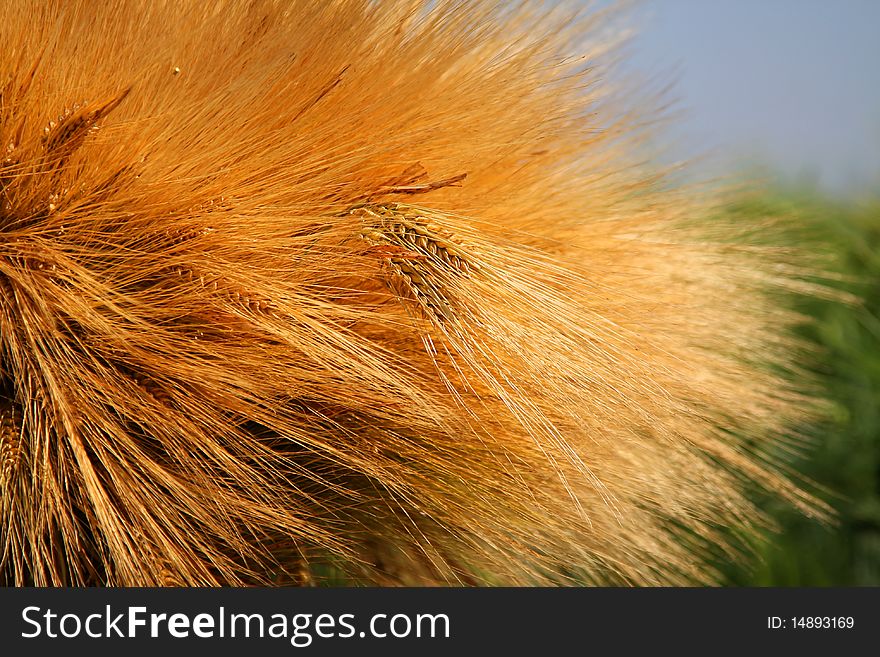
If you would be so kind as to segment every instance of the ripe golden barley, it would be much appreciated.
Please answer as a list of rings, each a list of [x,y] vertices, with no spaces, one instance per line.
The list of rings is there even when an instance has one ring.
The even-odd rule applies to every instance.
[[[558,3],[430,2],[426,0],[301,2],[20,0],[0,4],[0,514],[0,579],[9,584],[185,585],[319,583],[330,574],[375,584],[676,583],[713,580],[705,558],[717,546],[731,551],[728,528],[743,530],[764,521],[745,491],[762,485],[810,511],[816,508],[770,456],[812,405],[782,372],[797,369],[788,329],[798,318],[775,305],[768,290],[798,286],[780,274],[788,255],[737,242],[738,227],[706,219],[702,200],[640,163],[639,141],[653,110],[639,114],[618,90],[608,54],[620,35],[604,11],[574,16]]]

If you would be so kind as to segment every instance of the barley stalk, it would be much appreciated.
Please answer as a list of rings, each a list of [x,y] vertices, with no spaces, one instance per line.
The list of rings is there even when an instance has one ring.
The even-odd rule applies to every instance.
[[[15,405],[12,401],[4,399],[0,401],[0,496],[7,486],[11,486],[20,456],[20,438],[21,434],[20,417]]]
[[[454,319],[456,302],[454,288],[458,280],[469,278],[481,270],[477,251],[469,248],[439,224],[440,216],[401,204],[396,204],[367,206],[352,210],[351,214],[360,217],[362,224],[358,235],[381,257],[391,274],[392,286],[417,302],[428,315],[443,321]]]
[[[190,266],[178,266],[169,270],[171,277],[191,283],[198,283],[199,287],[216,294],[230,303],[244,308],[254,313],[269,316],[273,316],[275,305],[271,300],[253,291],[248,290],[231,283],[223,276],[212,275]]]

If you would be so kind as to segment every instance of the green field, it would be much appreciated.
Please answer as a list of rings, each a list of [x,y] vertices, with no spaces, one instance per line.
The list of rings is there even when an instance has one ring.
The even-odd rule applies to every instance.
[[[832,402],[826,417],[803,429],[811,444],[795,467],[815,483],[820,496],[836,511],[836,523],[823,525],[772,499],[758,498],[758,503],[770,513],[778,527],[754,543],[756,555],[739,565],[720,564],[729,584],[763,586],[821,586],[880,585],[880,201],[876,199],[844,202],[826,199],[808,190],[767,192],[742,197],[726,206],[723,211],[744,222],[773,216],[790,226],[783,241],[818,257],[826,270],[841,280],[831,284],[860,298],[859,303],[802,296],[790,301],[811,320],[797,330],[818,350],[801,365],[816,376],[823,394]]]

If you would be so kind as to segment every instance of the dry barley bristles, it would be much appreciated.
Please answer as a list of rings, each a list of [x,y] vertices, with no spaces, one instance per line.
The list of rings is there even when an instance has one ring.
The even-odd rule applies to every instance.
[[[325,579],[382,584],[669,583],[712,581],[703,557],[716,547],[732,550],[729,535],[764,521],[745,495],[756,484],[812,509],[769,456],[807,404],[779,373],[792,365],[787,327],[796,319],[773,305],[766,291],[781,284],[778,253],[733,243],[734,226],[700,224],[701,204],[634,163],[639,119],[626,109],[602,64],[616,34],[601,12],[573,17],[557,5],[354,0],[291,2],[22,1],[0,4],[0,313],[0,411],[3,419],[0,578],[9,584],[214,585],[320,583]]]

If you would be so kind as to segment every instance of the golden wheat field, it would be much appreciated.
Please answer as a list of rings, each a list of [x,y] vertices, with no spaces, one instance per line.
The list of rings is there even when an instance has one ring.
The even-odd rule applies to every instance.
[[[779,290],[808,290],[792,252],[751,243],[738,222],[708,213],[711,198],[668,182],[663,170],[645,163],[639,146],[661,109],[613,76],[616,48],[627,35],[614,11],[534,3],[395,1],[14,1],[0,4],[0,580],[9,585],[268,585],[346,583],[384,585],[684,584],[716,581],[709,554],[738,551],[735,537],[763,527],[765,519],[746,494],[758,487],[812,515],[824,512],[771,454],[798,447],[790,428],[816,411],[808,389],[793,383],[799,347],[788,329],[801,319],[775,301]]]

